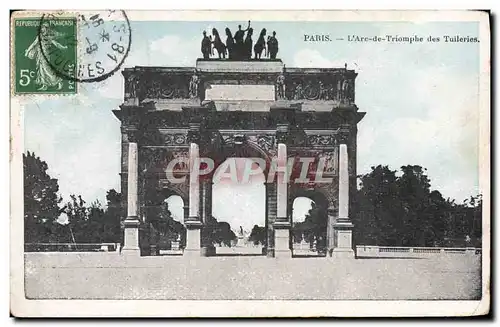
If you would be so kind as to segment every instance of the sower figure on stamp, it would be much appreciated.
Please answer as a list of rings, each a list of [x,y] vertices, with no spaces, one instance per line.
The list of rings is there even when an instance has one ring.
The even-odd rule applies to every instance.
[[[278,41],[276,38],[276,33],[277,32],[273,31],[273,35],[269,38],[268,39],[267,43],[268,47],[268,52],[271,58],[272,59],[276,59],[276,58],[278,51]]]
[[[204,59],[209,59],[211,51],[211,45],[212,43],[210,39],[206,34],[206,31],[203,31],[203,38],[201,44],[201,50]]]
[[[267,29],[263,28],[256,43],[254,47],[255,59],[261,59],[262,50],[263,52],[264,50],[264,56],[266,56],[266,43],[265,38],[266,34],[266,30]]]
[[[244,47],[243,43],[244,39],[244,35],[250,28],[250,21],[248,21],[248,25],[247,29],[243,30],[241,29],[241,25],[238,25],[238,30],[235,34],[234,37],[235,59],[242,59],[244,56]]]
[[[62,37],[63,34],[49,28],[47,24],[43,24],[40,31],[41,37],[37,37],[25,51],[25,56],[36,61],[36,78],[35,83],[41,86],[38,90],[44,91],[51,87],[57,86],[57,90],[61,90],[63,85],[62,78],[56,75],[48,62],[49,58],[45,59],[44,54],[48,56],[52,53],[54,53],[53,47],[60,49],[67,49],[67,46],[63,45],[56,41],[56,39]],[[43,41],[40,43],[40,39]]]
[[[212,30],[212,34],[214,37],[214,39],[211,43],[215,46],[214,47],[217,51],[219,59],[222,58],[226,59],[226,45],[222,42],[219,34],[217,30],[218,29],[213,28]]]

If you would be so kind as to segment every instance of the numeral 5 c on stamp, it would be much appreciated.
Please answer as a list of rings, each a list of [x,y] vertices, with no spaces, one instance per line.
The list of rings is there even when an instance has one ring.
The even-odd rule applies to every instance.
[[[70,17],[59,17],[51,15],[43,19],[39,17],[15,18],[13,26],[13,86],[15,94],[73,94],[77,92],[77,86],[76,81],[64,76],[74,76],[77,68],[77,29],[76,18]],[[61,67],[62,71],[58,71],[54,66]]]

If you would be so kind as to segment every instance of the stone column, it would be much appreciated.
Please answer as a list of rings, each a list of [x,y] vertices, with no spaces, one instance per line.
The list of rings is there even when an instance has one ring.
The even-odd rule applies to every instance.
[[[277,153],[278,164],[277,171],[277,182],[276,186],[277,190],[277,214],[276,221],[274,224],[275,242],[274,246],[275,250],[275,257],[286,257],[290,258],[292,254],[290,247],[290,231],[291,225],[287,211],[288,211],[288,187],[287,156],[287,147],[286,142],[288,131],[288,124],[279,124],[277,131],[278,146]]]
[[[339,179],[338,188],[338,218],[334,224],[335,246],[332,253],[332,257],[345,257],[354,258],[354,252],[352,248],[352,233],[353,225],[349,217],[349,182],[348,159],[347,145],[343,143],[339,145],[339,164],[338,181]]]
[[[200,233],[202,225],[199,214],[200,212],[199,208],[200,198],[199,176],[191,173],[193,164],[199,164],[199,147],[197,143],[191,141],[190,145],[189,156],[190,169],[189,182],[189,211],[188,218],[185,222],[187,231],[186,240],[186,246],[184,250],[184,254],[190,256],[201,256],[201,233]]]
[[[267,235],[266,244],[266,253],[267,257],[274,257],[275,253],[274,248],[275,241],[274,239],[275,235],[274,230],[274,225],[276,221],[277,212],[276,191],[276,183],[275,182],[271,183],[265,183],[266,201],[266,231]]]
[[[200,182],[200,199],[201,197],[200,207],[201,221],[203,225],[201,233],[202,235],[201,246],[202,256],[210,256],[215,255],[215,248],[212,243],[211,235],[213,226],[211,223],[212,215],[212,188],[213,182],[209,179],[205,179]]]
[[[124,245],[122,249],[122,254],[130,254],[140,256],[139,239],[139,228],[140,222],[138,218],[138,146],[136,142],[129,142],[128,147],[128,169],[127,186],[128,184],[127,193],[127,217],[124,221]]]

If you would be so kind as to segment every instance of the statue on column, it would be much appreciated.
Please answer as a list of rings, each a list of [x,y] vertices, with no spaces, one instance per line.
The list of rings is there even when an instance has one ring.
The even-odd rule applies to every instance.
[[[346,103],[350,104],[353,103],[354,97],[354,81],[353,79],[349,79],[348,81],[347,79],[347,84],[345,89],[345,93]]]
[[[272,36],[268,38],[267,44],[268,48],[268,54],[269,54],[271,59],[276,59],[276,58],[278,51],[278,41],[276,38],[276,33],[274,30]]]
[[[276,82],[276,95],[277,99],[285,99],[285,77],[283,73],[283,72],[278,75]]]
[[[348,79],[344,79],[342,83],[342,93],[341,102],[343,103],[347,103],[347,104],[352,102],[352,80]]]
[[[342,75],[337,81],[336,100],[340,102],[343,102],[343,89],[342,91],[344,78]]]
[[[196,69],[195,71],[191,78],[189,85],[189,94],[190,98],[197,98],[199,94],[198,90],[199,82],[200,82],[199,77],[197,74],[197,73]]]
[[[266,55],[266,43],[265,38],[266,34],[266,30],[267,29],[263,28],[256,43],[254,47],[254,51],[255,55],[254,54],[254,59],[261,59],[262,51],[264,51],[264,58]]]
[[[207,36],[206,31],[203,31],[203,38],[201,44],[201,51],[204,59],[209,59],[211,51],[211,46],[212,42],[210,38]]]
[[[212,34],[214,37],[214,39],[211,43],[215,46],[214,47],[217,51],[219,59],[222,58],[226,59],[226,45],[222,42],[219,34],[217,30],[218,29],[213,28],[212,30]]]
[[[125,85],[126,89],[126,93],[128,93],[129,98],[134,98],[139,97],[139,79],[135,74],[131,74],[127,77],[127,81]]]

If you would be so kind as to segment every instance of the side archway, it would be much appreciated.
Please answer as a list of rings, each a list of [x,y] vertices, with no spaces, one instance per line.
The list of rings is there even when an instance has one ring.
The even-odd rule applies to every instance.
[[[293,248],[304,248],[308,247],[314,251],[321,255],[326,255],[327,240],[328,210],[328,199],[321,191],[312,189],[292,188],[289,200],[290,221],[292,222],[292,235],[291,240]],[[304,217],[298,221],[297,211],[300,211]],[[303,208],[307,206],[310,208]]]
[[[180,250],[184,248],[186,243],[186,229],[184,225],[184,221],[187,210],[187,198],[183,192],[175,189],[165,188],[148,189],[146,192],[146,201],[144,207],[144,222],[145,236],[143,241],[149,249],[149,255],[157,255],[171,251]]]

